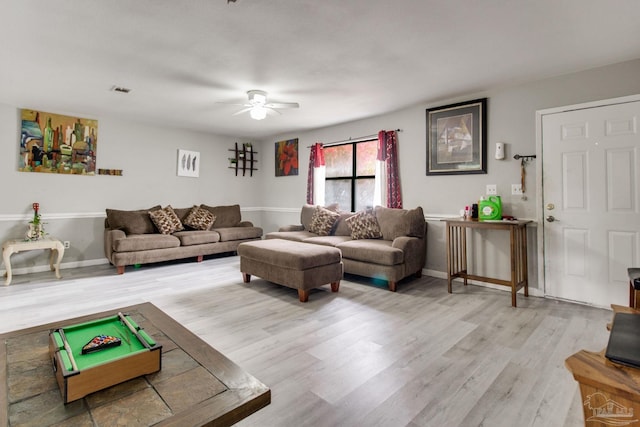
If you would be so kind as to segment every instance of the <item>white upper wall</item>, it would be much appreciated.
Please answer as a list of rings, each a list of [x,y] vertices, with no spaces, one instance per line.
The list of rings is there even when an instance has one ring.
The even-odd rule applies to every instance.
[[[526,169],[526,186],[529,200],[523,201],[520,196],[511,196],[511,184],[520,182],[520,162],[513,159],[514,154],[535,154],[535,114],[537,110],[640,93],[640,60],[627,62],[511,87],[499,88],[449,99],[425,103],[390,114],[312,131],[289,134],[263,142],[265,173],[260,182],[265,197],[263,206],[295,208],[305,202],[309,147],[314,142],[329,142],[373,134],[382,129],[403,129],[398,138],[402,188],[405,207],[411,208],[421,204],[426,214],[455,214],[466,205],[474,202],[485,193],[486,184],[496,184],[508,214],[524,218],[535,218],[536,166],[533,162]],[[488,97],[488,173],[484,175],[462,175],[426,176],[426,109],[484,97]],[[299,137],[300,172],[298,177],[274,177],[274,141]],[[506,146],[506,159],[501,161],[494,160],[495,142],[504,142]]]
[[[0,215],[30,213],[32,202],[40,202],[43,215],[52,214],[89,213],[104,212],[105,208],[126,209],[138,209],[158,204],[185,207],[195,203],[255,205],[255,195],[260,193],[255,187],[257,179],[235,178],[233,171],[228,168],[227,158],[233,155],[228,149],[234,147],[233,138],[172,128],[164,128],[99,116],[97,156],[97,168],[123,169],[123,176],[77,176],[21,172],[17,170],[19,149],[20,121],[19,108],[0,104],[0,138],[3,154],[0,158],[0,181],[4,183],[4,201],[0,205]],[[202,161],[199,178],[177,176],[177,149],[183,149],[200,152]],[[58,111],[51,112],[84,117],[81,112],[69,113]],[[26,108],[37,109],[37,105]]]

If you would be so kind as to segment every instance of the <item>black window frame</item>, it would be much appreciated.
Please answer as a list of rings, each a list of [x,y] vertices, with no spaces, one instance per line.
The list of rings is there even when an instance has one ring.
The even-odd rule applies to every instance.
[[[325,181],[338,180],[351,180],[351,202],[350,211],[355,213],[356,193],[356,181],[364,179],[375,179],[375,174],[371,175],[357,175],[357,144],[374,141],[378,138],[372,138],[355,141],[351,141],[337,144],[333,144],[323,148],[326,150],[330,149],[334,147],[352,145],[352,176],[325,177]],[[327,204],[331,203],[327,200],[325,200]],[[373,200],[371,200],[372,206],[373,204]],[[326,192],[325,194],[325,198],[326,199]]]

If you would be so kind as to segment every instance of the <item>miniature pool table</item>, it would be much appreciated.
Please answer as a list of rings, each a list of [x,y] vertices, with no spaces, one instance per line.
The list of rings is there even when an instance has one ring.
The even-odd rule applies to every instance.
[[[62,394],[64,403],[68,403],[80,399],[88,394],[143,375],[159,371],[161,367],[162,346],[158,344],[130,317],[119,312],[115,315],[53,330],[49,337],[49,353],[52,360],[56,378]],[[111,337],[111,341],[104,347],[92,347],[88,345],[95,337]],[[88,352],[83,351],[84,346],[88,347]]]
[[[0,334],[0,425],[80,425],[84,419],[86,425],[131,425],[134,420],[140,425],[188,427],[214,426],[219,427],[230,426],[269,404],[271,400],[270,389],[150,302],[121,308],[58,321]],[[114,316],[120,312],[135,320],[154,341],[162,346],[162,369],[155,373],[143,375],[69,403],[64,403],[52,368],[49,344],[52,330],[81,324]],[[116,332],[102,331],[112,336]],[[128,344],[123,340],[121,346]]]

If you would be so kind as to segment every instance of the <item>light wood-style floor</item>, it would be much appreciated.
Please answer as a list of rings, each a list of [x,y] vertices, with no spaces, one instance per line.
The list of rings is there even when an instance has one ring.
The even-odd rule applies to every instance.
[[[130,268],[120,277],[110,265],[64,270],[62,281],[49,272],[15,276],[10,287],[0,286],[0,333],[149,300],[270,387],[273,403],[237,425],[246,426],[446,426],[583,426],[581,399],[576,382],[564,366],[564,359],[580,349],[598,351],[606,346],[608,335],[605,326],[612,316],[611,311],[539,298],[518,296],[518,308],[511,308],[509,292],[474,286],[454,285],[454,295],[447,294],[445,280],[428,277],[402,281],[394,294],[364,278],[347,275],[338,293],[331,293],[328,286],[312,292],[308,303],[299,303],[296,291],[254,277],[249,285],[242,282],[237,256],[209,259],[201,263],[187,262]]]

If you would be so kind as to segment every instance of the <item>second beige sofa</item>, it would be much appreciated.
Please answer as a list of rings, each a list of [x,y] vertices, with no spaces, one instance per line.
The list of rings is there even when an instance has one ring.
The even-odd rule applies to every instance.
[[[398,281],[412,275],[420,278],[426,259],[426,236],[427,228],[422,208],[418,207],[411,210],[387,208],[379,206],[375,207],[373,212],[381,233],[381,238],[354,239],[348,220],[357,213],[339,213],[339,217],[327,235],[321,235],[311,231],[314,219],[318,206],[304,205],[301,211],[301,224],[281,227],[278,231],[265,234],[265,239],[285,239],[312,244],[332,246],[340,249],[345,273],[386,280],[389,290],[396,292]]]

